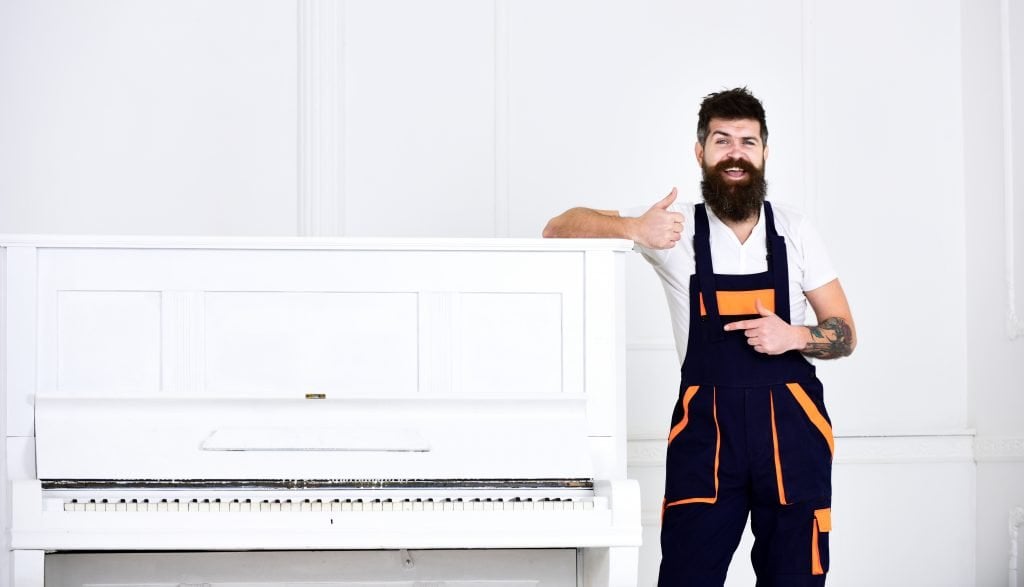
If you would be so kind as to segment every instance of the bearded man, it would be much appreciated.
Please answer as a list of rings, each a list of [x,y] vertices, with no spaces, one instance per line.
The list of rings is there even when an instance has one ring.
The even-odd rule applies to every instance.
[[[700,105],[695,156],[703,171],[703,204],[676,203],[676,188],[655,205],[624,212],[575,207],[552,219],[544,229],[544,237],[609,237],[630,239],[659,274],[667,296],[681,368],[681,382],[669,429],[662,525],[659,587],[722,585],[749,515],[755,540],[751,556],[758,586],[823,586],[829,563],[828,535],[831,530],[831,464],[834,445],[831,423],[824,406],[823,389],[808,358],[831,359],[849,355],[857,343],[849,304],[817,232],[800,212],[767,202],[764,176],[768,134],[763,106],[745,87],[709,94]],[[804,326],[808,303],[819,324]]]

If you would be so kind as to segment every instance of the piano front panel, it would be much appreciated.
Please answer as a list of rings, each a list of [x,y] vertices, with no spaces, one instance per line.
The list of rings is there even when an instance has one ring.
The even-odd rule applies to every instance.
[[[204,389],[230,395],[273,396],[303,390],[329,395],[391,395],[417,392],[418,305],[417,292],[235,292],[205,292],[199,296],[203,316],[201,328],[203,349],[198,352],[202,381],[200,389],[179,389],[188,394]]]
[[[41,393],[150,395],[167,394],[290,397],[310,392],[359,396],[484,393],[584,393],[584,252],[500,253],[433,251],[321,251],[125,249],[49,249],[39,251],[38,387]]]

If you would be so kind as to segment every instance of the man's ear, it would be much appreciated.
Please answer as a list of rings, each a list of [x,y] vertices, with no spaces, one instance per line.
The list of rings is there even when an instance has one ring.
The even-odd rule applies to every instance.
[[[769,149],[767,145],[765,145],[763,152],[763,160],[767,160],[769,153]]]
[[[699,140],[695,144],[695,154],[698,165],[702,167],[703,165],[703,153],[704,149]]]

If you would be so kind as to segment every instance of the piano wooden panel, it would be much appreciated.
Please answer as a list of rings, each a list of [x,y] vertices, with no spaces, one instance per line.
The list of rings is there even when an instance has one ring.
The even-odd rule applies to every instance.
[[[202,585],[212,587],[527,587],[575,585],[577,559],[573,549],[545,550],[523,550],[455,551],[451,550],[417,551],[301,552],[225,553],[217,557],[207,553],[124,553],[101,555],[61,554],[47,557],[45,570],[50,587],[83,587],[100,584],[106,587],[136,587],[144,582],[147,587],[178,587],[182,585]]]

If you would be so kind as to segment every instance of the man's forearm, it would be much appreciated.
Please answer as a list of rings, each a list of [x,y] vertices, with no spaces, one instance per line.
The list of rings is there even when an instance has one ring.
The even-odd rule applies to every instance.
[[[808,331],[810,339],[800,351],[806,356],[822,359],[833,359],[847,356],[851,354],[855,346],[853,330],[847,321],[838,317],[829,317],[816,326],[803,326]]]
[[[633,225],[637,219],[618,216],[618,212],[610,211],[596,210],[588,208],[573,208],[550,220],[544,229],[543,236],[547,238],[621,238],[633,240],[634,236]]]

